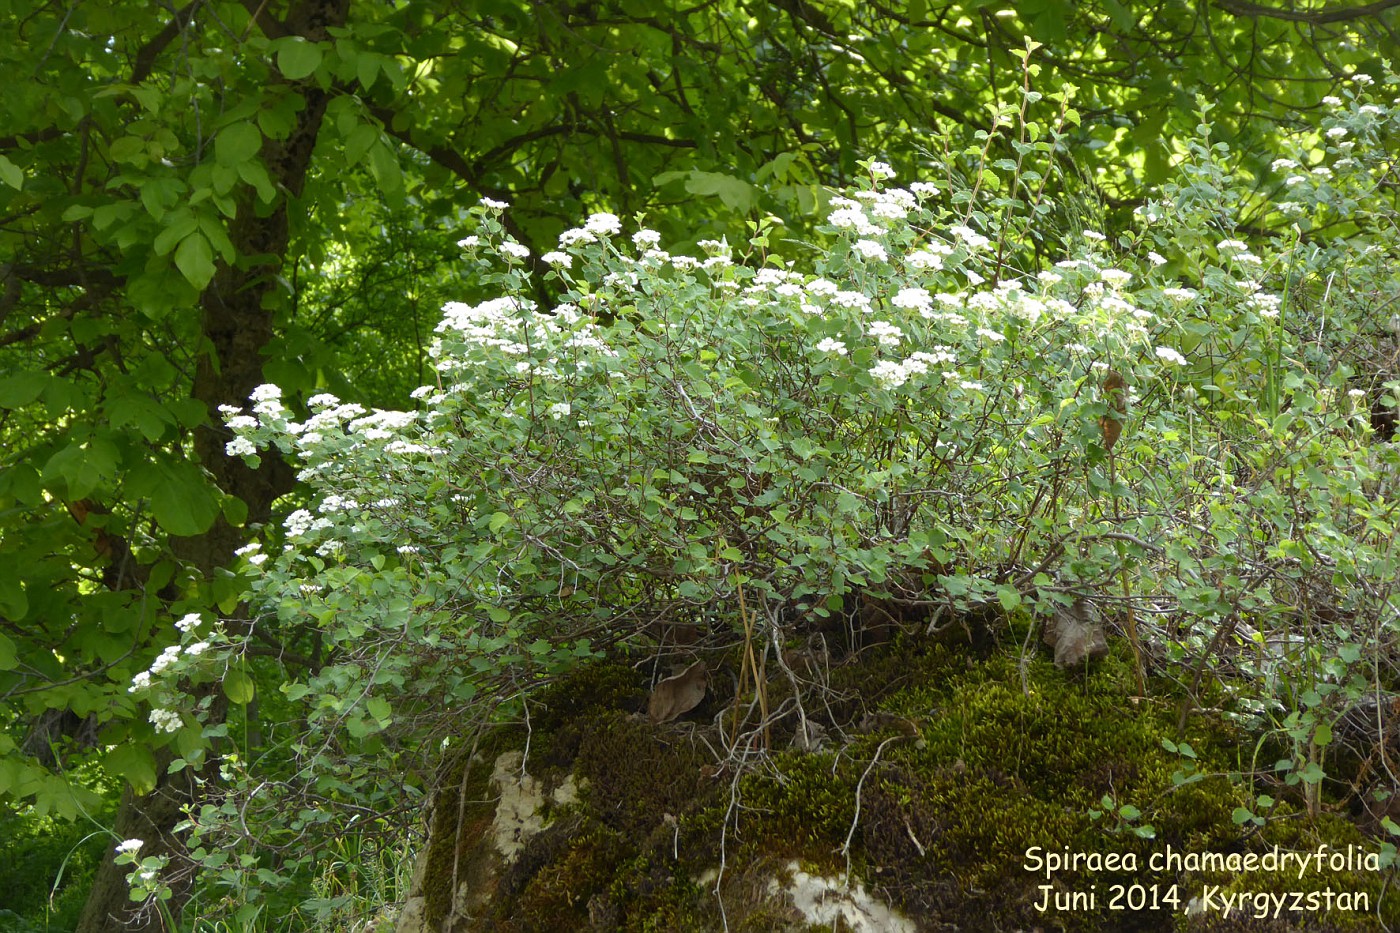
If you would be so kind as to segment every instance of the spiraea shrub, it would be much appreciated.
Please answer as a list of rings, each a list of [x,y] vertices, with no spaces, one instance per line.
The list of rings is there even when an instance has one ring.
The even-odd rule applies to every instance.
[[[1378,88],[1357,83],[1262,176],[1250,176],[1212,135],[1208,106],[1173,183],[1101,229],[1052,229],[1051,193],[1068,157],[1060,132],[1077,118],[1066,93],[1045,99],[1028,87],[971,149],[953,151],[908,185],[878,160],[849,188],[828,192],[823,224],[802,238],[769,221],[751,223],[746,241],[701,241],[690,252],[670,251],[641,219],[594,213],[537,258],[505,232],[506,204],[484,201],[461,245],[482,297],[446,306],[431,349],[436,376],[397,411],[368,410],[327,395],[290,400],[273,384],[227,410],[228,453],[255,465],[272,451],[300,469],[301,497],[240,552],[250,618],[183,618],[183,639],[131,685],[177,753],[175,769],[217,752],[225,783],[185,825],[211,904],[254,905],[283,887],[303,899],[327,839],[395,839],[417,812],[442,744],[476,723],[527,716],[530,692],[560,671],[675,622],[741,632],[741,596],[762,651],[854,607],[856,592],[1038,620],[1082,597],[1097,600],[1111,628],[1134,612],[1144,661],[1194,686],[1219,681],[1227,711],[1286,750],[1245,779],[1316,792],[1326,777],[1333,724],[1365,694],[1392,688],[1397,569],[1393,509],[1398,454],[1370,428],[1372,405],[1392,406],[1395,387],[1355,343],[1395,339],[1373,310],[1395,298],[1388,145],[1398,120]],[[135,897],[157,894],[177,867],[128,847]],[[304,910],[334,910],[337,894],[319,888]],[[256,730],[235,714],[259,701]],[[209,713],[226,700],[236,711],[225,723]]]

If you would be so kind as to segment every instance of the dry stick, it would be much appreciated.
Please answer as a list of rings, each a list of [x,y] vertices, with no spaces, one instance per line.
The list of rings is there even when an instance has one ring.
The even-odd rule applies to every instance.
[[[1142,651],[1136,625],[1131,585],[1125,559],[1126,549],[1123,541],[1115,541],[1120,563],[1120,574],[1125,600],[1126,625],[1135,662],[1135,674],[1139,697],[1147,697]],[[1109,456],[1110,478],[1115,520],[1121,525],[1122,521],[1117,485],[1115,463],[1115,456],[1111,450]]]
[[[1122,519],[1116,474],[1116,458],[1114,448],[1122,432],[1127,415],[1126,384],[1124,378],[1117,370],[1109,369],[1102,385],[1102,395],[1110,410],[1100,420],[1100,427],[1103,434],[1103,444],[1108,456],[1110,477],[1110,491],[1115,522],[1121,527]],[[1135,662],[1135,676],[1139,697],[1147,697],[1142,652],[1137,630],[1130,582],[1125,559],[1125,548],[1120,541],[1116,547],[1120,563],[1120,575],[1125,597],[1126,625]]]
[[[864,771],[858,782],[855,792],[855,809],[852,822],[845,839],[837,853],[845,857],[846,867],[846,882],[849,886],[850,874],[850,848],[852,839],[859,822],[861,806],[861,795],[864,782],[879,761],[879,757],[885,747],[892,742],[908,738],[906,735],[896,735],[888,738],[880,743],[871,761]]]
[[[764,744],[765,749],[771,747],[771,727],[768,721],[769,713],[766,692],[766,649],[763,655],[763,662],[761,666],[755,662],[753,651],[753,619],[747,608],[742,584],[736,584],[741,613],[745,629],[745,644],[747,665],[754,671],[755,689],[763,722]]]

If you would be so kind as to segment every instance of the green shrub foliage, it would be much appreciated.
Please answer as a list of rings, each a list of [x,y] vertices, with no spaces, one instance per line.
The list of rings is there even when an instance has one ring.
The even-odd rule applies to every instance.
[[[1066,94],[1044,99],[1029,84],[972,151],[950,153],[925,180],[903,186],[883,162],[864,162],[864,182],[829,196],[827,222],[816,242],[789,241],[778,223],[753,222],[748,243],[702,242],[703,256],[672,255],[640,219],[595,213],[540,259],[544,283],[504,223],[508,205],[484,201],[462,254],[493,294],[446,306],[433,352],[437,377],[406,411],[373,411],[321,394],[301,405],[270,384],[227,413],[229,453],[255,465],[269,448],[296,464],[310,497],[242,551],[251,619],[184,619],[185,639],[132,687],[178,744],[177,768],[218,746],[228,786],[187,823],[206,874],[249,903],[313,867],[315,838],[365,832],[411,818],[442,740],[520,713],[532,690],[566,668],[671,622],[739,631],[741,596],[767,645],[852,612],[859,594],[1035,622],[1085,596],[1115,622],[1134,606],[1145,661],[1197,688],[1219,680],[1226,710],[1273,739],[1253,778],[1315,793],[1326,776],[1334,725],[1362,696],[1388,685],[1395,619],[1394,446],[1377,442],[1372,409],[1393,411],[1394,375],[1379,368],[1394,295],[1386,146],[1396,120],[1360,80],[1266,177],[1232,177],[1203,103],[1196,142],[1179,154],[1177,178],[1116,229],[1053,231],[1043,191],[1065,156],[1060,131],[1078,120]],[[267,628],[303,650],[312,674],[281,681],[253,662]],[[259,729],[200,725],[216,680],[227,702],[248,707],[261,695]],[[137,897],[160,889],[162,864],[134,873]]]

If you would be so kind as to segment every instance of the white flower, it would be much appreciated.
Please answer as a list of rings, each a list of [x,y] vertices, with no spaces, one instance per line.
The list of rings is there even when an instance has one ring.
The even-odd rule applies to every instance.
[[[1374,83],[1373,77],[1365,73],[1359,73],[1352,76],[1352,80],[1356,85],[1366,86]]]
[[[903,385],[909,377],[909,373],[901,364],[891,361],[881,361],[869,370],[870,375],[874,378],[881,388],[888,389],[895,389]]]
[[[149,671],[142,671],[133,676],[128,692],[134,694],[148,689],[151,685],[151,675]]]
[[[257,551],[261,548],[261,544],[258,542],[251,542],[233,551],[236,556],[243,556]]]
[[[1328,129],[1326,132],[1327,137],[1334,139],[1337,139],[1346,136],[1348,132],[1347,128],[1343,126],[1335,126]]]
[[[181,717],[173,711],[157,708],[152,710],[149,716],[148,721],[155,725],[157,730],[172,733],[176,732],[182,727]]]
[[[975,381],[960,381],[959,384],[960,388],[967,391],[982,391],[986,388],[983,383]]]
[[[873,177],[887,179],[895,177],[895,171],[886,163],[877,161],[869,162],[868,170]]]
[[[828,217],[828,222],[832,225],[839,228],[850,228],[862,235],[872,235],[878,233],[878,228],[872,224],[860,206],[840,208],[833,211]]]
[[[201,641],[190,645],[185,650],[186,654],[190,656],[197,656],[210,647],[209,643]]]
[[[872,321],[868,328],[868,333],[876,338],[882,346],[897,346],[904,333],[900,328],[888,322],[882,321]]]
[[[660,241],[661,237],[658,231],[647,229],[643,229],[633,234],[631,239],[636,246],[640,248],[652,248],[657,247]]]
[[[258,427],[258,420],[252,416],[244,415],[236,415],[227,418],[226,423],[233,431],[239,431],[252,429]]]
[[[1149,261],[1155,266],[1165,265],[1167,261],[1165,257],[1154,251],[1149,251],[1148,256]]]
[[[282,393],[280,387],[272,384],[264,384],[255,388],[250,395],[250,399],[257,402],[280,399]]]
[[[567,402],[561,402],[550,405],[548,412],[554,420],[558,420],[571,413],[571,405]]]
[[[238,437],[226,444],[226,454],[231,457],[252,455],[256,453],[256,447],[250,440],[244,437]]]
[[[1113,268],[1100,270],[1100,278],[1112,288],[1118,289],[1123,287],[1130,281],[1132,277],[1131,273]]]
[[[502,211],[510,206],[507,202],[500,201],[489,198],[484,198],[481,202],[482,205],[493,211]]]
[[[1177,365],[1186,365],[1187,359],[1174,349],[1166,347],[1157,347],[1154,352],[1159,359]]]
[[[835,353],[839,355],[846,355],[847,349],[844,342],[830,338],[825,338],[816,345],[817,351],[825,353]]]
[[[1005,336],[999,332],[984,327],[976,329],[977,334],[983,337],[991,340],[995,342],[1000,342],[1005,340]]]
[[[480,245],[480,238],[476,235],[470,235],[458,241],[457,244],[461,249],[474,249]]]
[[[126,854],[133,854],[139,851],[144,845],[144,841],[138,838],[132,838],[124,841],[117,846],[115,850],[117,854],[121,855]]]
[[[256,554],[249,556],[248,561],[253,565],[258,566],[264,563],[268,558],[268,554]]]
[[[334,407],[340,405],[340,400],[337,396],[327,393],[323,393],[312,396],[308,401],[308,406],[313,409],[322,409]]]
[[[890,301],[896,307],[908,310],[926,310],[932,308],[932,297],[926,289],[918,287],[907,287],[898,292]]]
[[[951,233],[966,244],[969,250],[976,251],[984,248],[990,244],[990,239],[976,232],[964,225],[956,225],[949,229]]]
[[[585,230],[596,235],[605,236],[615,235],[621,231],[620,220],[613,214],[604,212],[591,215],[585,223]]]
[[[880,244],[874,241],[866,239],[856,241],[853,248],[864,257],[868,259],[875,259],[883,261],[888,258],[885,248]]]
[[[597,242],[597,238],[591,231],[580,228],[574,228],[563,232],[560,236],[558,242],[561,247],[566,247],[581,243],[588,244]]]
[[[182,632],[187,633],[191,631],[200,625],[202,621],[201,616],[197,613],[189,613],[174,623],[176,628]]]
[[[164,649],[161,655],[154,660],[150,668],[150,674],[159,674],[171,665],[177,661],[181,650],[179,645],[171,645]]]
[[[409,544],[410,545],[401,545],[396,549],[398,554],[407,556],[419,553],[420,550],[417,546]]]
[[[218,410],[226,416],[238,415],[243,409],[234,406],[226,405],[219,405]]]
[[[924,182],[915,182],[909,185],[909,190],[915,195],[920,198],[936,196],[940,193],[940,189],[932,184]]]
[[[1274,160],[1271,164],[1271,170],[1275,172],[1279,172],[1296,169],[1299,163],[1291,159],[1281,158]]]
[[[1321,103],[1328,106],[1339,106],[1343,103],[1342,100],[1334,95],[1329,95],[1322,98]]]
[[[937,253],[930,250],[919,250],[908,254],[905,258],[906,264],[912,268],[922,270],[938,270],[942,268],[943,258]]]
[[[1103,242],[1108,238],[1100,232],[1093,230],[1084,230],[1082,233],[1085,238],[1091,241],[1098,242]]]
[[[510,259],[523,259],[528,257],[530,253],[529,249],[521,244],[513,241],[508,241],[501,244],[500,251],[505,254]]]

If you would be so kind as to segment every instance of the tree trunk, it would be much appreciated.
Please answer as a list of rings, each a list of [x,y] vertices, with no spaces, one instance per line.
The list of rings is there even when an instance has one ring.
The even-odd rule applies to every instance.
[[[272,458],[256,472],[225,453],[224,446],[230,437],[216,408],[222,404],[244,405],[252,389],[262,383],[263,350],[275,339],[273,312],[289,242],[288,200],[301,194],[329,95],[311,82],[299,86],[307,102],[292,133],[284,140],[265,139],[263,150],[269,175],[285,195],[268,215],[259,217],[250,197],[245,197],[228,234],[243,262],[241,266],[222,264],[201,297],[202,330],[212,349],[198,360],[192,394],[209,409],[210,424],[196,433],[195,454],[223,490],[245,501],[251,523],[267,520],[272,501],[292,488],[291,468]],[[167,905],[177,918],[190,892],[188,872],[182,870],[183,843],[174,831],[187,809],[198,804],[200,783],[217,786],[217,757],[211,754],[197,778],[188,768],[174,775],[164,773],[171,756],[157,756],[157,788],[141,797],[128,790],[120,802],[114,829],[120,839],[139,838],[146,843],[140,855],[171,855],[174,896]],[[118,933],[164,930],[163,918],[153,912],[133,913],[126,877],[129,867],[114,864],[114,851],[110,848],[98,870],[76,933]],[[299,35],[313,42],[327,39],[327,28],[346,24],[349,0],[304,0],[281,22],[261,12],[258,23],[269,36]],[[234,549],[244,543],[245,533],[220,518],[205,535],[171,540],[176,556],[207,575],[232,559]],[[216,702],[210,715],[222,720],[225,703]]]

